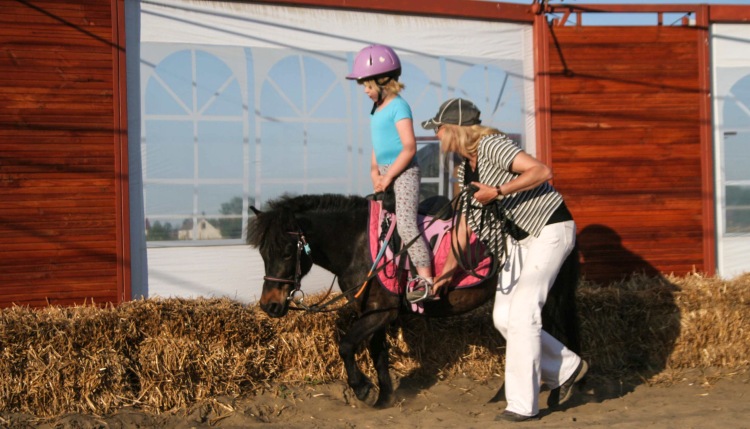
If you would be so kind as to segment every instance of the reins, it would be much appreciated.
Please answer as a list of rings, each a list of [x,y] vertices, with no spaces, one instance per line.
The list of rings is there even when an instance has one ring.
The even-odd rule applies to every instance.
[[[473,193],[468,186],[461,191],[456,209],[457,215],[453,219],[452,229],[458,238],[458,228],[456,227],[465,211],[469,213],[473,210],[481,210],[479,227],[475,234],[478,238],[482,236],[482,231],[486,228],[496,229],[487,235],[499,234],[500,247],[489,252],[492,256],[492,265],[488,275],[484,279],[491,277],[495,274],[503,259],[507,256],[506,227],[508,220],[498,204],[494,203],[478,206],[471,204],[470,197]],[[483,255],[478,255],[479,259],[475,259],[476,254],[468,245],[471,234],[466,227],[464,239],[469,251],[460,248],[460,240],[451,240],[451,249],[459,267],[473,276],[482,279],[482,275],[478,274],[475,270]],[[491,222],[493,217],[499,220],[499,227],[495,228],[495,222]],[[469,259],[464,259],[465,255]]]

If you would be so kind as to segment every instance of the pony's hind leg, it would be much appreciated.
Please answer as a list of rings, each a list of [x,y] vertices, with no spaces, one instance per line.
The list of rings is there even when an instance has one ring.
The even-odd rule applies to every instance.
[[[356,352],[358,348],[371,335],[370,350],[376,349],[372,356],[378,370],[378,377],[382,388],[385,377],[382,372],[388,372],[388,358],[382,354],[387,353],[387,349],[381,346],[372,347],[376,340],[381,343],[385,341],[385,329],[395,316],[388,312],[375,312],[364,315],[353,323],[349,331],[341,340],[339,346],[339,353],[344,363],[348,384],[353,390],[359,400],[366,401],[373,386],[372,382],[363,374],[356,362]],[[385,386],[386,394],[389,398],[392,393],[392,386],[388,375],[388,380]],[[380,393],[377,403],[382,404],[380,398],[384,392]],[[383,362],[385,362],[385,369],[381,369]]]
[[[386,327],[383,327],[374,333],[370,341],[369,351],[375,368],[377,373],[379,390],[378,398],[374,406],[377,408],[385,408],[392,405],[393,391],[393,387],[389,369],[389,351],[387,339]]]

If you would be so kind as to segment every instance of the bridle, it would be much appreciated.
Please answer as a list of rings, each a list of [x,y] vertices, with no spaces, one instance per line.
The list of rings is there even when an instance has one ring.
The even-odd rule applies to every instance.
[[[286,299],[292,302],[297,294],[301,294],[300,300],[304,300],[304,293],[301,289],[301,281],[302,275],[301,262],[302,250],[310,257],[310,247],[301,229],[297,231],[291,231],[287,233],[297,237],[296,262],[294,277],[293,279],[289,279],[267,276],[263,277],[264,281],[269,281],[286,284],[291,284],[295,287],[290,292]]]

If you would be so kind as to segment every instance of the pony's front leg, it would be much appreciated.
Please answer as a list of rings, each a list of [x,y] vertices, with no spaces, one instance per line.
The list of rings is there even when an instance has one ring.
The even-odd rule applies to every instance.
[[[394,319],[390,312],[378,312],[366,314],[354,322],[349,331],[341,340],[339,346],[339,353],[344,363],[348,384],[354,391],[358,399],[362,401],[366,400],[373,386],[372,382],[363,374],[356,363],[355,355],[359,347],[368,337],[372,336],[369,348],[377,370],[381,389],[385,388],[388,398],[392,393],[392,387],[389,374],[387,384],[383,385],[384,376],[383,371],[388,375],[388,364],[387,349],[382,346],[386,336],[386,327]],[[382,390],[376,404],[382,406],[381,397],[383,393]],[[381,369],[383,360],[385,364],[385,370]],[[376,342],[381,345],[375,346]],[[385,358],[382,353],[386,353]]]

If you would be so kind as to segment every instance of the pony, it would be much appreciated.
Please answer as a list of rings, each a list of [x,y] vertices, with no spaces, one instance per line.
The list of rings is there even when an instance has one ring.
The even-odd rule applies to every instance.
[[[345,367],[347,383],[359,400],[366,401],[374,385],[355,363],[355,352],[366,342],[372,362],[376,371],[378,391],[374,406],[380,409],[392,405],[394,391],[389,371],[387,327],[401,315],[412,310],[402,295],[393,294],[368,277],[372,263],[368,246],[368,231],[369,201],[366,197],[329,194],[321,195],[283,196],[268,203],[268,208],[262,212],[252,207],[255,215],[248,224],[247,243],[258,250],[264,262],[265,274],[259,305],[272,318],[284,317],[300,290],[300,280],[316,264],[337,276],[339,286],[349,305],[355,306],[357,316],[339,342],[339,354]],[[572,350],[579,352],[575,297],[578,275],[578,255],[575,249],[562,266],[543,311],[543,325],[545,330],[559,339]],[[468,288],[450,288],[439,300],[423,302],[423,315],[429,317],[445,317],[457,315],[470,311],[493,299],[496,291],[497,273]],[[504,391],[502,386],[493,400],[499,399]]]

